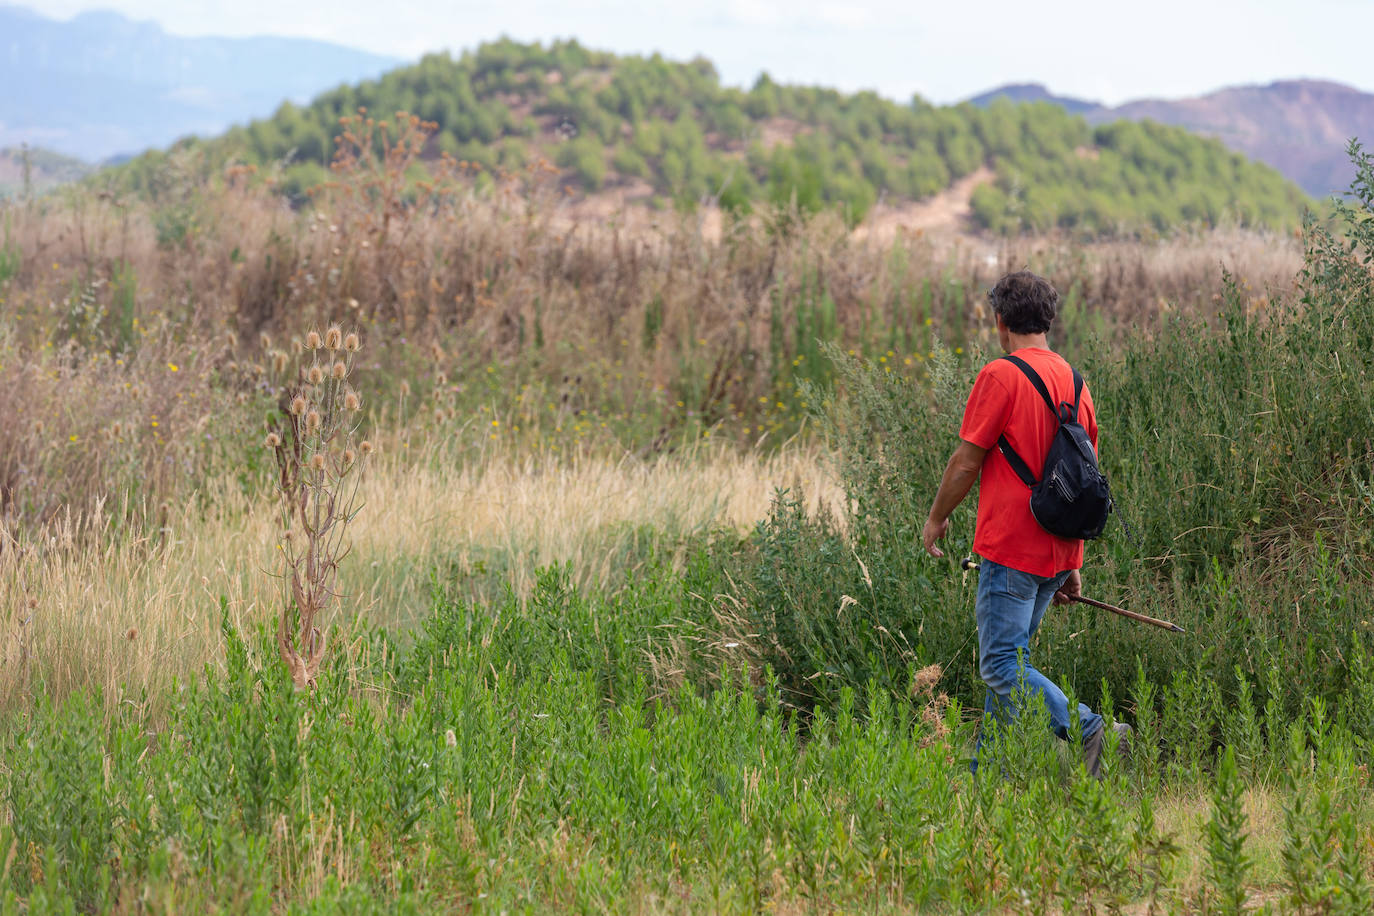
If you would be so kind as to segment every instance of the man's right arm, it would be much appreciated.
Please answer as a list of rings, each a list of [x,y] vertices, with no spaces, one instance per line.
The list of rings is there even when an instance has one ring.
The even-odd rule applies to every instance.
[[[967,441],[961,441],[948,462],[922,534],[924,547],[933,557],[940,557],[944,554],[935,544],[947,531],[949,517],[957,506],[964,500],[977,480],[988,450]]]

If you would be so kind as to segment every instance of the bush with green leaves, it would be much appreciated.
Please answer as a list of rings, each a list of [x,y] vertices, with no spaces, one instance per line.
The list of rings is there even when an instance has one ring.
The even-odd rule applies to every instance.
[[[5,850],[0,908],[104,910],[119,901],[154,900],[255,912],[302,908],[392,911],[440,907],[624,909],[649,896],[739,912],[804,901],[843,909],[1024,907],[1135,898],[1160,835],[1140,818],[1126,782],[1090,783],[1081,768],[1064,771],[1052,756],[1017,770],[1016,784],[971,777],[959,756],[970,735],[956,707],[921,710],[881,688],[841,691],[833,709],[801,722],[781,700],[779,685],[764,673],[726,672],[714,688],[686,685],[653,700],[644,655],[700,584],[663,570],[616,592],[574,592],[558,570],[549,570],[526,605],[514,596],[487,608],[466,607],[439,593],[434,620],[407,651],[362,627],[321,672],[314,693],[297,692],[275,663],[270,632],[245,640],[225,619],[225,665],[182,686],[165,721],[147,721],[126,705],[109,720],[88,698],[43,705],[24,721],[9,723],[0,750],[0,850]],[[1039,746],[1025,729],[1008,739]]]
[[[1090,338],[1074,340],[1069,353],[1091,386],[1100,424],[1102,463],[1119,505],[1105,538],[1087,546],[1084,593],[1183,625],[1182,637],[1077,606],[1051,612],[1033,648],[1037,664],[1094,703],[1105,683],[1113,696],[1127,696],[1140,667],[1155,687],[1196,685],[1200,693],[1186,702],[1191,726],[1214,738],[1255,727],[1228,719],[1237,702],[1293,704],[1304,695],[1344,704],[1355,661],[1366,657],[1372,630],[1362,610],[1374,603],[1370,542],[1374,492],[1374,283],[1370,277],[1374,159],[1353,148],[1359,172],[1350,203],[1338,209],[1340,232],[1310,224],[1301,298],[1256,312],[1254,302],[1232,283],[1219,325],[1179,318],[1154,336],[1126,339],[1113,351]],[[979,703],[972,581],[955,564],[970,550],[976,493],[955,517],[942,561],[925,556],[919,537],[945,462],[954,447],[965,398],[985,354],[963,359],[941,350],[920,379],[830,347],[836,387],[803,384],[802,392],[838,456],[849,507],[844,519],[808,518],[794,494],[780,501],[743,551],[722,561],[734,565],[741,606],[746,608],[783,683],[817,702],[830,703],[842,686],[901,683],[900,672],[933,664],[944,666],[946,688],[969,706]],[[1272,688],[1266,675],[1277,668],[1287,675]],[[1211,756],[1205,750],[1187,767],[1195,771]]]

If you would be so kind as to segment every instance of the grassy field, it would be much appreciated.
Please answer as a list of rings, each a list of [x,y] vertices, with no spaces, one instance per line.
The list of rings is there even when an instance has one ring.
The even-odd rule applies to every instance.
[[[0,912],[677,911],[1356,912],[1370,910],[1374,563],[1374,280],[1369,272],[1371,164],[1364,161],[1358,206],[1296,243],[1237,236],[1182,238],[1140,249],[1041,242],[994,257],[908,238],[886,248],[856,243],[821,217],[782,233],[762,220],[715,245],[681,225],[647,238],[575,230],[533,203],[467,198],[378,232],[345,206],[291,214],[230,186],[194,199],[195,232],[158,239],[158,208],[73,197],[0,211],[0,786]],[[917,536],[987,338],[978,286],[1023,257],[1067,291],[1062,344],[1088,377],[1103,421],[1103,459],[1127,522],[1090,547],[1084,591],[1183,624],[1179,637],[1077,607],[1054,611],[1037,640],[1037,663],[1070,691],[1136,729],[1135,751],[1094,782],[1031,708],[974,777],[967,766],[978,724],[972,578],[955,565],[972,540],[971,510],[956,516],[947,562],[921,555]],[[276,623],[284,602],[274,436],[305,420],[284,365],[318,358],[304,332],[336,320],[363,332],[354,383],[369,449],[314,689],[296,690],[279,657]]]

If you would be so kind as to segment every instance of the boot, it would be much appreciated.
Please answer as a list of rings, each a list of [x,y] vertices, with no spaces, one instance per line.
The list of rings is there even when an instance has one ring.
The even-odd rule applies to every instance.
[[[1105,739],[1107,730],[1105,726],[1084,741],[1084,763],[1089,775],[1096,779],[1101,779],[1101,759],[1106,743]],[[1130,758],[1130,742],[1131,728],[1127,723],[1114,723],[1113,729],[1119,737],[1118,750],[1118,758],[1124,761]]]

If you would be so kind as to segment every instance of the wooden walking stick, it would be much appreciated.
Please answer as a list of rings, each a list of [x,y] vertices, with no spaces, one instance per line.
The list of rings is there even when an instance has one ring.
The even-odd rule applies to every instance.
[[[1184,633],[1184,629],[1171,622],[1155,618],[1082,596],[1073,596],[1070,600],[1100,609],[1109,611],[1130,619],[1156,626],[1173,632]],[[971,557],[965,557],[960,564],[961,568],[966,571],[979,569],[979,564]]]
[[[1127,618],[1156,626],[1173,632],[1182,633],[1187,631],[1171,622],[1131,611],[1079,595],[1081,596],[1072,596],[1070,600],[1115,613]]]

